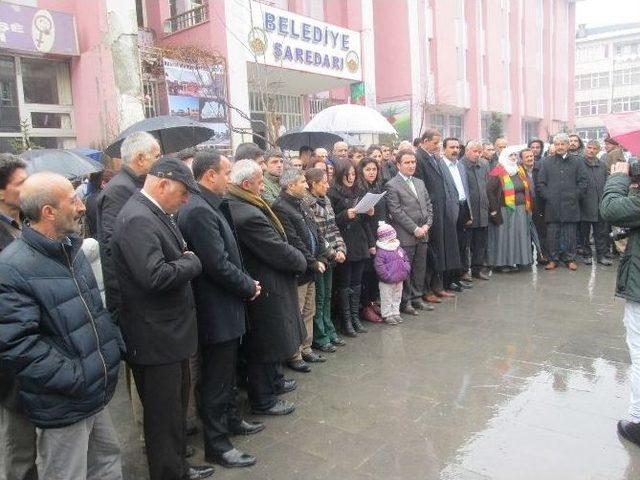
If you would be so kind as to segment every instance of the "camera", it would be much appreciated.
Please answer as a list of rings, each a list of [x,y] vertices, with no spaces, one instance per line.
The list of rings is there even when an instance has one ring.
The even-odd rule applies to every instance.
[[[626,239],[629,235],[629,229],[620,227],[612,226],[612,230],[609,234],[609,238],[610,237],[612,241],[618,241],[624,239]]]
[[[632,183],[636,183],[636,184],[640,183],[640,162],[637,157],[632,157],[628,160],[629,166],[629,175],[631,178]]]

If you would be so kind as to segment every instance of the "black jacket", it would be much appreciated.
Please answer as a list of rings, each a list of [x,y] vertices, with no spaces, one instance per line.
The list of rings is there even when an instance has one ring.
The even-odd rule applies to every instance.
[[[261,295],[248,304],[248,313],[249,327],[243,341],[245,357],[251,362],[264,363],[284,361],[292,356],[298,349],[306,335],[305,329],[300,316],[297,293],[297,275],[305,273],[307,265],[304,255],[289,243],[275,228],[267,216],[257,207],[235,196],[229,196],[229,206],[238,237],[243,259],[251,277],[261,282]]]
[[[119,330],[104,307],[91,267],[80,248],[82,241],[79,237],[72,238],[69,244],[53,241],[28,227],[23,230],[23,237],[14,241],[0,255],[0,360],[18,380],[20,403],[30,421],[40,428],[57,428],[67,426],[96,414],[106,406],[114,394],[121,356],[124,352],[124,345]]]
[[[282,191],[271,207],[280,220],[285,230],[287,241],[304,255],[307,263],[306,272],[298,277],[298,285],[303,285],[313,280],[316,269],[316,262],[321,261],[328,265],[329,261],[327,257],[329,253],[324,239],[319,232],[313,214],[308,207],[302,200],[289,195],[286,191]]]
[[[118,322],[117,313],[120,303],[120,294],[112,258],[112,249],[111,242],[115,226],[115,219],[125,204],[144,184],[144,177],[137,177],[129,167],[123,165],[120,171],[106,186],[97,198],[97,214],[96,218],[97,234],[97,239],[100,245],[100,254],[105,288],[106,306]]]
[[[354,219],[347,218],[347,210],[354,207],[357,203],[360,197],[355,189],[348,189],[334,185],[327,191],[327,196],[331,202],[335,215],[336,221],[347,248],[347,261],[352,262],[358,261],[370,258],[369,248],[375,247],[375,235],[372,229],[371,217],[365,214],[357,214]]]
[[[471,207],[472,221],[471,228],[488,227],[488,221],[489,201],[487,195],[487,183],[489,171],[489,164],[481,159],[478,159],[475,163],[463,157],[462,161],[465,166],[466,171],[469,195],[469,203]]]
[[[540,193],[545,202],[545,222],[550,223],[557,222],[564,223],[579,222],[581,218],[580,203],[587,190],[587,176],[586,167],[583,160],[575,155],[567,154],[565,158],[558,154],[544,158],[538,179]]]
[[[256,289],[254,280],[245,272],[227,202],[217,195],[201,186],[199,194],[191,194],[188,202],[180,211],[177,218],[178,224],[190,250],[196,253],[202,264],[202,273],[194,279],[193,284],[200,342],[206,345],[224,342],[242,337],[246,330],[246,301],[254,296]]]
[[[605,163],[601,160],[595,159],[595,163],[591,164],[584,158],[587,176],[587,189],[585,194],[580,203],[581,209],[581,221],[588,222],[594,222],[603,221],[600,212],[600,205],[604,192],[604,187],[609,174]]]
[[[197,326],[194,301],[190,281],[200,273],[202,268],[198,257],[192,254],[183,254],[186,244],[179,230],[165,213],[141,193],[136,193],[125,205],[118,215],[112,241],[113,260],[121,295],[122,302],[119,313],[119,321],[127,348],[127,361],[132,364],[153,365],[173,363],[187,359],[197,351]]]

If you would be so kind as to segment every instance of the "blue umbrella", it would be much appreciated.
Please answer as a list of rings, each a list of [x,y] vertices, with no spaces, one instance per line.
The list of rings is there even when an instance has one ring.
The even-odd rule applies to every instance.
[[[98,162],[102,163],[104,154],[102,151],[89,148],[73,148],[75,149],[70,149],[70,151],[89,158]]]
[[[78,154],[70,150],[54,149],[37,149],[25,152],[20,155],[27,165],[27,170],[30,174],[44,171],[48,171],[60,174],[70,179],[73,179],[101,171],[104,168],[102,164],[92,159]]]

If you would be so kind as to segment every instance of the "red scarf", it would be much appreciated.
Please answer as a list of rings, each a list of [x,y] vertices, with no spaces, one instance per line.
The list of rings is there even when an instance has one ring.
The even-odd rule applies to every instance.
[[[515,189],[511,177],[502,165],[498,165],[490,172],[490,176],[494,176],[499,178],[503,192],[505,204],[506,207],[512,210],[515,210]],[[519,166],[517,172],[525,188],[525,207],[527,212],[532,213],[532,205],[530,193],[530,185],[526,174],[521,166]]]

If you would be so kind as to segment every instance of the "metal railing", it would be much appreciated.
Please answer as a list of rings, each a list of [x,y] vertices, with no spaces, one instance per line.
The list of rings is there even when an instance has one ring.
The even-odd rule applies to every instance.
[[[209,6],[207,1],[204,1],[201,5],[165,20],[164,28],[165,34],[171,34],[195,26],[209,20]]]

